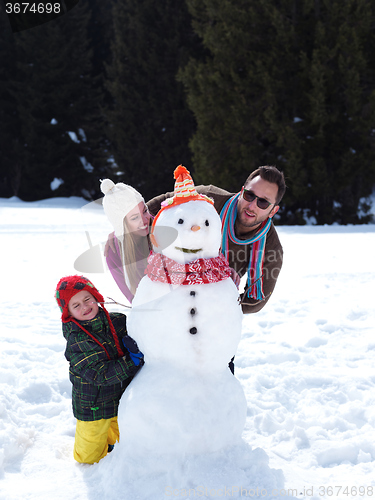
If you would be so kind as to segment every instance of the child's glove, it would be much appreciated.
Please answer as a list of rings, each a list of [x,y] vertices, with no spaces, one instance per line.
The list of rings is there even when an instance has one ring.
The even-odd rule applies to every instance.
[[[138,348],[137,344],[130,336],[126,335],[126,336],[122,338],[122,341],[124,346],[127,350],[128,351],[131,358],[136,366],[138,366],[141,362],[143,365],[143,353],[140,352]]]

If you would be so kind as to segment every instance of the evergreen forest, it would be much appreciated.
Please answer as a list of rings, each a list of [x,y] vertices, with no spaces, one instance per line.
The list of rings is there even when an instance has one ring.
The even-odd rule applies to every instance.
[[[92,200],[101,197],[99,180],[108,177],[134,186],[147,199],[173,189],[173,169],[181,163],[190,169],[196,184],[213,184],[233,192],[238,192],[251,171],[261,165],[275,165],[285,173],[287,188],[276,222],[282,224],[304,224],[309,219],[318,224],[354,224],[370,222],[370,197],[375,186],[375,3],[371,0],[162,0],[79,0],[66,14],[36,27],[13,33],[2,2],[0,6],[0,198],[16,196],[27,202],[54,197],[80,196]]]

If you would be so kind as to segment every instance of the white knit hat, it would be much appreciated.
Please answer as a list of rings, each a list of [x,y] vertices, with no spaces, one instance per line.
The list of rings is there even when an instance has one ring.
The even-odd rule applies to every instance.
[[[139,192],[129,185],[120,182],[116,184],[110,179],[103,179],[100,188],[104,195],[103,202],[103,207],[106,215],[115,230],[115,235],[119,238],[124,234],[123,223],[124,217],[141,202],[144,202],[144,199]]]

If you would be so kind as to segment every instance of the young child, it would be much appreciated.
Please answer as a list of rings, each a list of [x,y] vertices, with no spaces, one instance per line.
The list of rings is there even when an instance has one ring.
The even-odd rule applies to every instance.
[[[62,313],[62,330],[67,343],[65,355],[70,364],[69,375],[73,385],[72,392],[73,414],[77,420],[74,449],[74,457],[77,462],[92,464],[99,461],[112,450],[115,442],[119,440],[119,431],[117,419],[119,401],[125,389],[144,362],[134,342],[126,333],[126,315],[119,313],[108,313],[103,304],[103,297],[89,280],[82,276],[68,276],[61,279],[56,288],[55,297]]]

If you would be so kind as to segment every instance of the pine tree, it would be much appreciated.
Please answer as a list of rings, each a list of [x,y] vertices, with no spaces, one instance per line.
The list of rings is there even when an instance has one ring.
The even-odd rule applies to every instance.
[[[3,4],[0,4],[0,31],[2,34],[2,41],[0,45],[0,197],[9,197],[13,195],[18,195],[21,178],[21,166],[23,162],[22,153],[23,146],[22,139],[19,132],[21,126],[16,107],[16,102],[10,91],[11,81],[15,74],[16,70],[16,51],[14,39],[8,19],[6,17]]]
[[[105,66],[110,62],[111,56],[111,45],[114,39],[113,26],[113,6],[116,0],[109,0],[105,2],[101,0],[91,0],[89,5],[90,5],[91,14],[88,26],[88,33],[90,41],[90,47],[92,50],[92,55],[93,75],[100,77],[101,89],[106,90],[104,86]]]
[[[274,98],[265,57],[264,41],[269,38],[270,29],[262,20],[263,11],[268,11],[264,6],[267,2],[262,1],[250,4],[245,1],[222,0],[218,2],[213,0],[187,0],[194,19],[194,28],[202,39],[207,54],[204,60],[192,59],[184,70],[180,72],[180,77],[188,90],[188,102],[195,115],[197,122],[197,132],[191,142],[197,178],[203,182],[214,182],[229,189],[237,189],[240,176],[257,165],[270,140],[269,132],[264,125],[265,113],[272,110]]]
[[[195,45],[195,39],[191,27],[191,19],[186,7],[184,0],[167,0],[161,3],[154,0],[124,0],[115,4],[113,16],[114,22],[115,41],[113,45],[113,62],[108,70],[109,78],[108,87],[113,97],[113,110],[109,113],[110,133],[115,160],[121,173],[119,179],[134,186],[147,198],[163,192],[171,183],[170,179],[171,171],[180,163],[190,166],[191,160],[188,142],[194,128],[193,114],[187,108],[182,84],[177,82],[176,77],[179,67],[187,62],[187,48]]]
[[[92,56],[87,35],[87,28],[90,17],[88,2],[84,0],[62,17],[38,27],[16,34],[17,62],[17,76],[12,85],[21,127],[20,134],[23,140],[23,162],[21,166],[21,183],[18,195],[25,200],[30,200],[58,196],[85,196],[89,198],[97,192],[99,172],[106,168],[106,158],[100,147],[101,143],[100,129],[102,124],[99,110],[100,97],[92,78]],[[58,188],[52,184],[55,179],[63,181]]]
[[[281,212],[283,222],[300,223],[306,214],[313,215],[319,223],[338,221],[344,223],[358,221],[357,212],[361,197],[366,196],[374,182],[373,139],[372,135],[374,70],[372,62],[374,35],[371,29],[375,8],[369,0],[328,1],[292,0],[260,0],[256,2],[241,0],[187,0],[194,22],[194,26],[207,51],[206,58],[192,59],[180,76],[188,92],[188,101],[197,121],[197,131],[191,143],[197,178],[203,182],[212,182],[236,191],[251,170],[262,164],[276,164],[287,176],[288,191]]]
[[[308,207],[319,223],[331,222],[354,223],[359,221],[358,213],[361,199],[370,194],[375,180],[373,129],[375,106],[375,69],[372,63],[375,39],[373,31],[375,8],[371,2],[366,0],[350,0],[344,3],[337,0],[325,3],[317,2],[314,11],[314,39],[310,50],[302,55],[304,73],[309,89],[306,111],[306,118],[309,125],[309,138],[306,142],[305,162],[309,177],[310,194]]]

